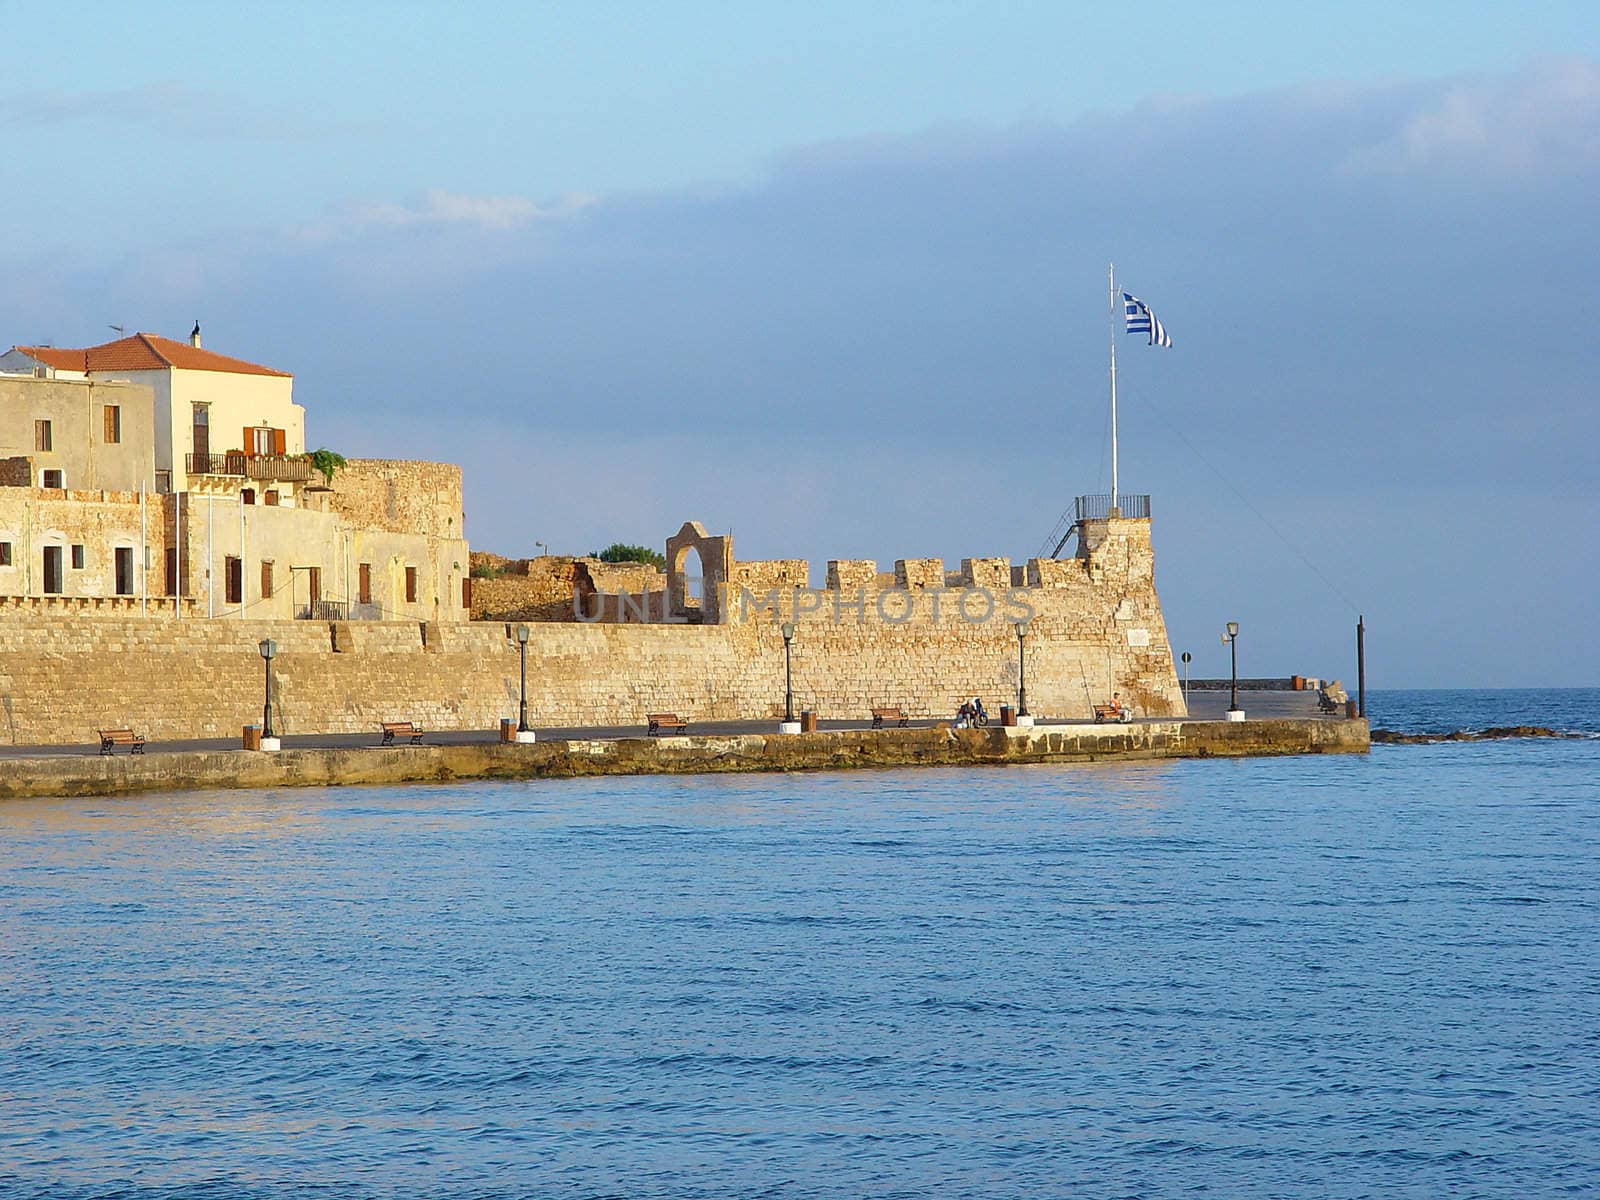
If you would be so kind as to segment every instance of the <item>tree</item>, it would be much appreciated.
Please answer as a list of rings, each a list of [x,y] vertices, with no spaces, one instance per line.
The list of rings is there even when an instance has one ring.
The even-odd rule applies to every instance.
[[[660,570],[665,570],[666,562],[664,555],[645,546],[614,543],[603,550],[593,552],[590,556],[608,563],[640,563],[653,566]]]
[[[315,469],[323,475],[326,485],[331,486],[331,482],[335,472],[348,464],[346,458],[337,452],[324,447],[311,452],[309,457]]]

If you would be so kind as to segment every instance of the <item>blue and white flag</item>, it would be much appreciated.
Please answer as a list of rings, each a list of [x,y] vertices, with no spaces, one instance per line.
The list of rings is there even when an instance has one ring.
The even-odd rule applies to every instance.
[[[1149,345],[1154,346],[1171,347],[1172,341],[1161,323],[1147,305],[1126,291],[1122,292],[1125,308],[1126,330],[1127,334],[1144,333],[1149,336]]]

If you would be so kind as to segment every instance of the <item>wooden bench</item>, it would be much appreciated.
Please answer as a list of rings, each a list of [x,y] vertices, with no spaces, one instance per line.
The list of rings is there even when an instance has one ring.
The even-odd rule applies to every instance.
[[[1132,720],[1131,714],[1125,707],[1112,704],[1098,704],[1093,706],[1094,719],[1095,723],[1114,722],[1128,723]]]
[[[412,745],[420,745],[422,741],[424,730],[413,722],[381,722],[382,737],[381,746],[393,746],[397,737],[409,738]]]
[[[887,723],[904,727],[908,726],[908,717],[902,708],[896,707],[875,707],[871,710],[872,716],[871,728],[881,728]]]
[[[113,747],[119,745],[127,745],[131,747],[130,754],[143,755],[146,737],[135,733],[132,729],[124,728],[121,729],[98,730],[100,741],[100,755],[105,756],[113,755]]]
[[[664,730],[673,730],[686,733],[688,721],[672,713],[653,713],[647,715],[647,734],[651,736],[657,736]]]

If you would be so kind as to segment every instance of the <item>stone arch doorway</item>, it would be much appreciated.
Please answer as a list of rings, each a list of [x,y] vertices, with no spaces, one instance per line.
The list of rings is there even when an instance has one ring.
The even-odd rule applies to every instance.
[[[682,553],[680,569],[683,581],[683,592],[684,608],[692,610],[703,610],[704,586],[704,566],[697,548],[691,545],[685,548]]]
[[[721,600],[731,573],[732,555],[731,536],[710,536],[698,522],[686,522],[666,544],[667,574],[667,606],[672,619],[708,624],[722,623]],[[698,576],[698,587],[689,576]]]

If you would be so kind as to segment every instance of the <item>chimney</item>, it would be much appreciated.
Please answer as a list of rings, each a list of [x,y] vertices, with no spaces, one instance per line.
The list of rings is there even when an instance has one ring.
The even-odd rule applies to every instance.
[[[193,348],[201,348],[201,334],[199,321],[196,320],[188,340]]]

